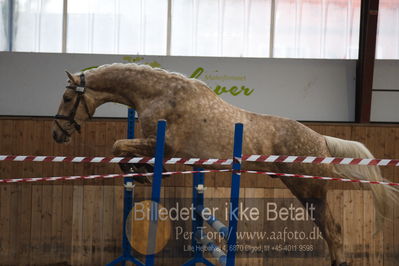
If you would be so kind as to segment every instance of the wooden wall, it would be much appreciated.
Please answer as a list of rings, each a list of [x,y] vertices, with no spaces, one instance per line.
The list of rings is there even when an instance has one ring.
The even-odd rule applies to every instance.
[[[84,181],[66,181],[49,183],[13,184],[0,185],[0,265],[100,265],[110,261],[120,255],[122,223],[123,193],[121,180],[88,180]],[[374,212],[370,191],[348,184],[334,182],[331,187],[328,199],[332,202],[334,215],[343,223],[345,251],[347,255],[355,265],[399,265],[399,208],[392,214],[393,220],[385,224],[382,232],[374,236]],[[115,140],[126,137],[126,120],[95,120],[84,124],[82,135],[76,135],[69,145],[59,145],[54,143],[51,137],[51,119],[37,118],[0,118],[0,154],[33,155],[108,156]],[[399,125],[366,125],[310,123],[307,125],[323,134],[360,141],[366,144],[377,158],[399,158]],[[0,178],[31,177],[112,173],[118,173],[119,169],[116,165],[96,164],[36,163],[0,162]],[[293,197],[279,180],[262,176],[244,175],[242,179],[242,196],[248,198],[276,198],[289,200]],[[327,245],[320,243],[322,252],[316,256],[283,258],[285,256],[240,258],[237,264],[268,265],[329,265]],[[191,197],[191,176],[175,176],[164,181],[163,196],[167,198]],[[207,197],[229,197],[229,180],[227,174],[206,176]],[[383,170],[384,176],[399,183],[399,169],[386,166]],[[161,255],[157,263],[175,265],[185,259]],[[139,196],[149,196],[149,187],[138,186],[136,190]],[[244,224],[240,224],[241,230],[250,229]]]

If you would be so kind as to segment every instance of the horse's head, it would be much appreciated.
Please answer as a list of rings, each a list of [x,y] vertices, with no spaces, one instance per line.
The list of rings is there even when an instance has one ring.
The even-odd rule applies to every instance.
[[[80,123],[91,118],[95,108],[93,104],[94,98],[90,89],[86,87],[85,77],[83,73],[79,75],[73,75],[68,72],[67,73],[69,80],[56,116],[55,117],[54,124],[52,130],[53,139],[59,143],[64,143],[69,141],[72,134],[76,131],[80,132]]]

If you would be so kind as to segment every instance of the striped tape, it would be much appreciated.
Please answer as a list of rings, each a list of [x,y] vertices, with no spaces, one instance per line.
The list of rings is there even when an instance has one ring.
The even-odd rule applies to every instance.
[[[321,164],[357,165],[398,166],[399,166],[399,159],[372,159],[350,158],[328,157],[298,156],[265,155],[264,155],[243,155],[242,161],[251,162],[280,163],[298,163]],[[154,164],[154,158],[144,157],[88,157],[48,156],[33,156],[29,155],[25,156],[19,155],[0,155],[0,161],[16,161],[20,162],[24,161],[37,162],[61,162],[84,163],[147,163]],[[215,159],[209,158],[205,159],[197,158],[169,158],[163,161],[167,164],[204,165],[230,165],[233,163],[233,159]]]
[[[105,179],[126,177],[145,176],[152,176],[154,173],[133,173],[129,174],[120,174],[98,175],[74,176],[47,177],[24,178],[0,179],[0,183],[15,183],[24,182],[49,181],[65,180],[88,179]],[[377,184],[391,186],[399,186],[399,183],[390,182],[386,181],[374,181],[361,179],[349,178],[340,178],[326,177],[306,175],[294,174],[281,173],[262,171],[244,170],[240,170],[239,173],[259,174],[282,177],[292,177],[306,179],[311,179],[333,181],[350,182],[354,183],[373,184]],[[162,175],[188,174],[197,173],[209,173],[228,172],[232,172],[232,169],[224,169],[220,170],[209,170],[187,171],[179,171],[163,172]]]
[[[315,176],[307,175],[295,174],[279,173],[262,171],[244,170],[240,170],[241,173],[260,174],[273,176],[284,177],[292,177],[306,179],[311,179],[322,180],[333,181],[350,182],[355,183],[372,184],[376,184],[392,186],[399,186],[399,183],[390,182],[386,181],[374,181],[362,179],[348,178],[339,178],[327,177]]]
[[[242,160],[249,162],[263,162],[286,163],[299,163],[322,164],[329,164],[352,165],[368,165],[391,166],[399,166],[399,159],[372,159],[350,158],[328,157],[299,156],[293,156],[263,155],[244,155]]]
[[[24,178],[0,179],[0,183],[19,183],[23,182],[28,183],[42,181],[52,181],[67,180],[90,179],[109,179],[127,177],[151,176],[154,174],[152,173],[132,173],[130,174],[118,174],[96,175],[92,175],[70,176],[44,177]],[[208,170],[186,171],[177,171],[163,172],[162,175],[188,174],[197,173],[203,173],[226,172],[231,172],[231,169],[225,169],[221,170]]]
[[[51,156],[33,156],[29,155],[25,156],[7,155],[0,155],[0,161],[29,162],[60,162],[83,163],[148,163],[153,164],[155,160],[149,157],[85,157]],[[182,158],[169,158],[163,161],[166,164],[181,164],[192,165],[196,164],[201,165],[231,165],[233,161],[232,159],[211,159],[189,158],[188,159]]]

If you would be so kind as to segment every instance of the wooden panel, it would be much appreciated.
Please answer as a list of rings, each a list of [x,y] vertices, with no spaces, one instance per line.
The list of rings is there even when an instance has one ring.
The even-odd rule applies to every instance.
[[[121,251],[121,241],[123,197],[122,180],[108,180],[83,181],[13,185],[0,185],[0,264],[20,265],[33,264],[97,265],[104,264],[120,255]],[[399,261],[399,208],[392,213],[393,219],[384,225],[383,232],[374,236],[374,209],[370,191],[357,186],[336,182],[330,184],[329,200],[332,211],[337,220],[344,224],[345,238],[345,252],[358,265],[397,265]],[[51,119],[0,119],[0,154],[8,154],[110,156],[113,141],[126,137],[126,120],[97,120],[84,124],[82,135],[76,135],[68,145],[56,145],[51,138]],[[372,125],[324,124],[308,123],[310,127],[319,133],[364,142],[377,157],[392,158],[399,158],[399,125]],[[0,162],[0,178],[91,174],[119,172],[118,166],[104,164],[26,163]],[[246,198],[243,202],[250,202],[250,198],[264,197],[269,198],[292,198],[290,192],[284,188],[279,180],[263,176],[242,175],[242,195]],[[323,245],[324,252],[321,257],[295,258],[273,258],[253,257],[246,255],[238,259],[239,265],[260,265],[264,263],[275,265],[308,265],[329,265],[326,245]],[[191,176],[180,175],[163,181],[168,190],[163,190],[164,197],[181,198],[191,198]],[[207,197],[229,197],[230,174],[217,175],[206,175]],[[162,257],[160,261],[164,264],[174,265],[183,261],[179,256],[179,246],[173,246],[172,255]],[[275,228],[264,228],[265,221],[263,220],[250,229],[250,223],[240,223],[240,231],[271,231]],[[385,167],[383,171],[385,177],[399,182],[399,169],[392,167]],[[148,186],[137,185],[137,195],[149,196],[150,191]],[[167,169],[190,169],[182,166],[172,166]],[[189,221],[185,227],[187,231],[191,226]],[[257,206],[262,207],[264,203],[259,202]],[[293,230],[300,230],[293,224]]]

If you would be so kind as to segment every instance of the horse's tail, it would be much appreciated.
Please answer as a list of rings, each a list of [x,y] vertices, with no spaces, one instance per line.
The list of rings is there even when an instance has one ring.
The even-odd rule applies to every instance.
[[[391,215],[393,210],[399,199],[399,190],[392,186],[373,184],[370,185],[374,198],[374,203],[376,211],[376,231],[379,231],[382,227],[384,218],[389,218],[391,212]],[[331,155],[331,156],[336,157],[365,158],[374,158],[370,151],[360,142],[353,141],[349,141],[332,137],[325,136],[326,142]],[[372,181],[385,181],[381,174],[380,168],[376,166],[346,165],[335,165],[335,169],[338,174],[349,178],[366,179]]]

